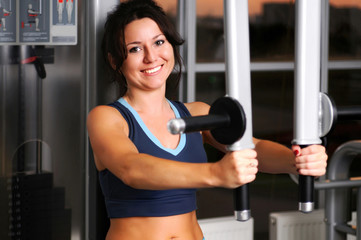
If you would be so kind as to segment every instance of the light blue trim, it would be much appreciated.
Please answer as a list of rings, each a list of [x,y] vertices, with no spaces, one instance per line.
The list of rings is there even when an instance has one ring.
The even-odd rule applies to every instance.
[[[186,143],[186,134],[181,134],[180,139],[180,141],[176,149],[167,148],[162,145],[161,143],[152,133],[147,127],[139,115],[134,109],[124,98],[121,98],[117,101],[120,103],[124,106],[132,113],[136,120],[138,122],[142,129],[153,143],[157,145],[160,148],[167,152],[175,156],[179,154],[184,148]],[[177,119],[181,116],[180,115],[176,107],[168,100],[167,100],[171,107]]]

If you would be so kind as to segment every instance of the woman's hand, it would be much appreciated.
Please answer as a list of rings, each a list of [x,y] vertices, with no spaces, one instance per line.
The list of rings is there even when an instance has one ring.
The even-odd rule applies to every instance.
[[[323,175],[326,173],[327,161],[328,157],[326,153],[325,148],[321,145],[311,145],[305,148],[301,148],[301,147],[297,145],[293,145],[292,150],[295,156],[295,165],[298,170],[298,173],[302,175],[306,175],[318,177]]]
[[[217,180],[216,185],[220,187],[231,188],[235,188],[253,181],[255,178],[258,171],[258,165],[257,154],[255,150],[251,149],[245,149],[239,151],[227,152],[223,158],[219,161],[213,164],[212,168],[212,172]]]

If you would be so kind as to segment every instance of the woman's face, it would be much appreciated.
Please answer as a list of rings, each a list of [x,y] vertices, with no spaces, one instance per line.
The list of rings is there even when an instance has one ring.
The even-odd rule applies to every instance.
[[[167,40],[155,21],[149,18],[144,18],[133,21],[126,26],[124,31],[126,48],[128,55],[122,65],[121,70],[127,81],[129,91],[133,87],[147,91],[157,89],[164,87],[167,79],[174,67],[174,58],[173,47]]]

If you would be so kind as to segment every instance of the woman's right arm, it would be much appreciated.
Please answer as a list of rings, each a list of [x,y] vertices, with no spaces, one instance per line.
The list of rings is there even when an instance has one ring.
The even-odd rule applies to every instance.
[[[254,157],[254,152],[249,151],[235,152],[227,155],[220,161],[216,163],[187,163],[164,159],[145,154],[139,153],[136,147],[128,137],[128,126],[125,120],[117,110],[111,107],[105,106],[98,106],[89,113],[87,121],[87,126],[90,140],[92,147],[96,165],[98,170],[107,169],[129,186],[136,188],[155,190],[181,188],[227,187],[232,188],[245,184],[254,180],[257,169],[247,167]],[[244,159],[251,159],[245,162]]]

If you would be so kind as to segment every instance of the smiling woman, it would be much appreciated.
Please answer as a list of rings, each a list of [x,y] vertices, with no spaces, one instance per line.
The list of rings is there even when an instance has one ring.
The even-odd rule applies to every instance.
[[[177,47],[183,42],[161,8],[153,0],[130,0],[120,4],[107,18],[102,46],[104,58],[114,79],[120,86],[119,98],[110,104],[96,107],[88,114],[87,125],[90,140],[108,215],[111,224],[107,236],[107,240],[129,239],[136,240],[164,240],[177,239],[200,240],[204,237],[196,218],[196,189],[214,187],[235,188],[253,181],[259,169],[270,173],[275,172],[296,173],[297,168],[305,172],[311,171],[318,176],[324,174],[327,156],[321,146],[303,149],[302,157],[295,157],[291,150],[277,143],[254,139],[255,149],[246,149],[227,153],[217,162],[207,163],[207,156],[204,149],[204,142],[224,152],[227,147],[215,141],[208,131],[174,135],[167,131],[167,122],[174,118],[204,115],[208,113],[210,107],[203,102],[184,103],[168,100],[166,94],[169,77],[175,67],[179,72],[176,76],[179,81],[182,64]],[[299,146],[294,146],[294,150],[301,151]],[[316,161],[314,155],[320,156]]]
[[[174,59],[173,48],[159,28],[155,21],[149,18],[143,18],[129,23],[125,28],[125,42],[128,55],[124,61],[120,70],[127,80],[128,88],[127,96],[135,95],[134,91],[147,91],[151,89],[159,89],[165,93],[165,82],[172,71],[174,67]],[[130,86],[138,86],[138,88],[130,88]]]
[[[122,64],[130,54],[130,59],[136,59],[136,56],[145,56],[144,62],[149,61],[153,56],[155,49],[164,49],[169,46],[172,48],[174,57],[171,60],[175,66],[172,67],[172,70],[176,65],[177,72],[175,77],[177,86],[181,75],[182,67],[181,58],[177,48],[179,45],[183,44],[183,40],[176,31],[174,27],[162,10],[162,14],[158,14],[157,10],[162,8],[157,6],[157,9],[148,9],[147,11],[137,12],[135,15],[131,15],[127,18],[123,17],[120,23],[119,20],[120,16],[116,14],[109,16],[105,28],[105,33],[102,46],[103,56],[113,80],[119,85],[120,89],[118,96],[119,97],[123,96],[127,90],[127,84],[128,84],[121,68]],[[138,36],[134,35],[134,28],[127,26],[127,24],[132,24],[139,26],[143,25],[142,21],[149,23],[152,29],[147,29]],[[150,42],[143,42],[147,34],[150,34]],[[112,40],[120,38],[120,43]],[[154,20],[152,21],[145,21],[146,18]],[[123,9],[126,11],[132,11],[132,9]],[[133,13],[126,12],[125,15],[129,14]],[[153,32],[154,27],[156,31]],[[128,31],[126,35],[124,32]],[[146,68],[150,68],[148,65]],[[155,66],[151,66],[153,69]]]

